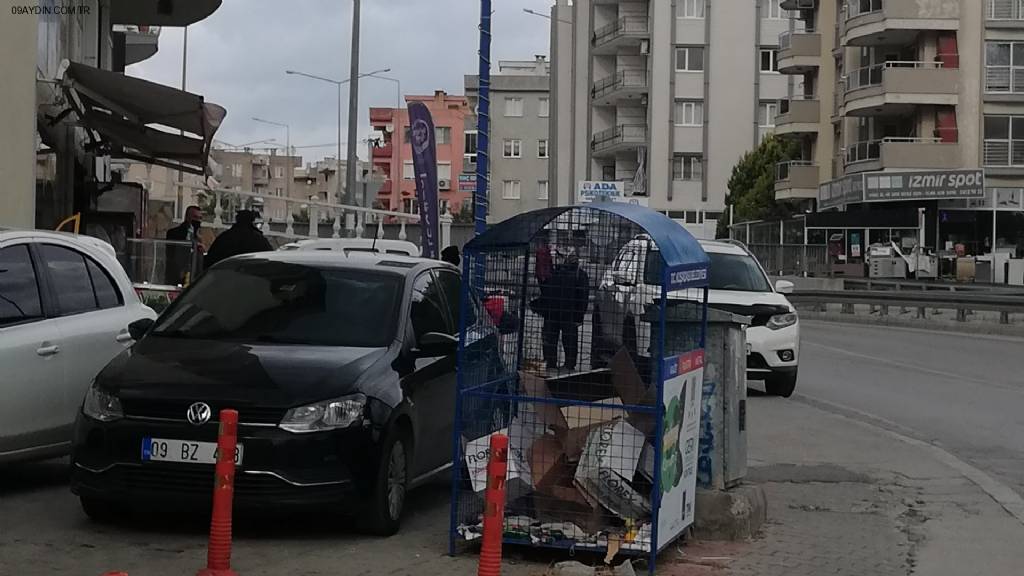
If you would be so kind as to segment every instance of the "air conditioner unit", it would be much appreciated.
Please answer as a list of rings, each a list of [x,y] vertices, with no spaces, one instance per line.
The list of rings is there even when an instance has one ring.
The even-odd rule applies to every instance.
[[[438,186],[440,190],[450,190],[451,188],[451,181],[447,179],[439,179],[438,182]]]

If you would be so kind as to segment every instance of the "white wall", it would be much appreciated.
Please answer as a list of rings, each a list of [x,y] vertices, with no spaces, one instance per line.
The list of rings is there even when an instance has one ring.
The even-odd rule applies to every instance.
[[[37,16],[5,14],[0,15],[0,84],[0,226],[35,228],[35,137],[36,103],[35,98]]]

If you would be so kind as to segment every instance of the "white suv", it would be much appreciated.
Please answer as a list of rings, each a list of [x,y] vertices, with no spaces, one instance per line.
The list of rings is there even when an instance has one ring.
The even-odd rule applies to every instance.
[[[701,240],[700,244],[709,257],[709,307],[753,318],[747,330],[747,378],[764,381],[768,394],[789,397],[796,386],[799,355],[799,323],[795,309],[784,295],[794,289],[791,282],[780,280],[773,286],[764,270],[753,255],[741,244],[735,242]],[[595,296],[593,354],[595,365],[600,365],[622,345],[644,348],[644,329],[635,322],[645,306],[660,296],[661,288],[645,282],[646,264],[656,256],[656,248],[646,236],[641,235],[626,244],[604,276]]]
[[[70,450],[73,424],[85,394],[97,373],[110,361],[134,342],[128,326],[139,319],[157,317],[153,311],[141,303],[110,245],[96,238],[36,230],[20,231],[0,230],[0,369],[3,399],[0,403],[0,464],[62,455]]]

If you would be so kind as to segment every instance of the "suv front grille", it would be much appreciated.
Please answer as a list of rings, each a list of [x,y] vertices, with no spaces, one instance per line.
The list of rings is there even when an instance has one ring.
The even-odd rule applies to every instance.
[[[132,399],[122,401],[122,407],[126,417],[171,420],[186,422],[186,412],[193,402],[189,401],[165,400]],[[285,414],[285,410],[278,408],[252,407],[237,407],[227,406],[207,401],[213,412],[210,422],[218,422],[220,410],[224,408],[235,408],[239,413],[239,422],[249,424],[279,424]]]

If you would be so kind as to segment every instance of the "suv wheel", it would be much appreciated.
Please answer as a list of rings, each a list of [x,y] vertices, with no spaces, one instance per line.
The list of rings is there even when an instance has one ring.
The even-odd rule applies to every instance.
[[[408,449],[409,443],[404,435],[395,430],[388,435],[382,447],[375,480],[367,511],[370,532],[382,536],[391,536],[398,532],[407,494],[409,466],[412,461],[412,455]]]
[[[767,394],[789,398],[794,392],[797,380],[797,371],[781,373],[775,372],[768,375],[765,380],[765,387]]]

